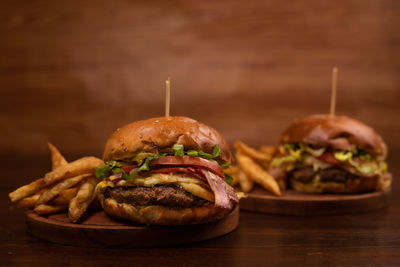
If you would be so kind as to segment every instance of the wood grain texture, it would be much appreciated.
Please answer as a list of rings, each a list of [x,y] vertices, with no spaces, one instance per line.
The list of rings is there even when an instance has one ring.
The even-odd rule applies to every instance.
[[[101,154],[105,141],[114,129],[129,122],[163,114],[164,80],[170,75],[172,79],[171,114],[190,116],[213,126],[223,133],[231,144],[237,138],[244,139],[251,144],[274,143],[287,124],[295,118],[313,113],[323,113],[329,110],[331,67],[339,66],[337,113],[353,116],[371,125],[381,132],[390,147],[400,148],[400,142],[397,137],[400,91],[400,62],[398,26],[400,22],[400,3],[394,0],[347,0],[338,2],[313,0],[288,4],[277,0],[267,1],[123,1],[111,2],[102,0],[86,3],[74,0],[62,2],[43,1],[0,1],[0,81],[1,87],[0,122],[3,127],[0,140],[1,154],[47,155],[46,142],[51,141],[66,154]]]
[[[244,210],[269,214],[292,215],[323,215],[348,214],[373,211],[382,209],[388,206],[390,202],[390,197],[391,191],[387,190],[378,192],[359,194],[307,194],[301,193],[291,190],[284,191],[283,195],[280,197],[273,195],[257,185],[248,195],[245,199],[241,200],[240,209]]]
[[[38,238],[60,244],[88,247],[140,248],[153,247],[162,247],[180,245],[207,240],[221,236],[231,232],[237,228],[239,220],[239,209],[237,208],[222,219],[214,222],[203,224],[178,226],[180,227],[145,226],[122,221],[116,221],[109,217],[103,212],[98,212],[87,214],[86,218],[78,224],[74,224],[70,223],[66,214],[61,214],[51,215],[46,218],[39,216],[31,211],[26,213],[27,228],[30,233]]]

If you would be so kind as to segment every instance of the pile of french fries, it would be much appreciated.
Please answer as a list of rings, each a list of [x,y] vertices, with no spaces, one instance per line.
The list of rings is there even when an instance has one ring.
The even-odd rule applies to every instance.
[[[253,188],[255,183],[258,184],[270,192],[278,196],[281,196],[281,187],[276,179],[269,174],[267,170],[271,161],[279,152],[278,147],[272,146],[262,146],[259,151],[252,148],[240,141],[236,141],[234,145],[236,150],[235,156],[238,164],[237,166],[232,166],[225,171],[234,178],[232,185],[240,185],[241,190],[246,193],[250,192]]]
[[[84,157],[68,163],[59,151],[52,144],[48,143],[51,154],[52,166],[52,171],[45,174],[45,176],[29,184],[22,186],[9,194],[9,198],[14,203],[18,203],[17,208],[28,209],[33,209],[38,215],[46,215],[61,212],[68,210],[68,217],[71,222],[76,223],[82,216],[95,198],[95,190],[98,180],[94,175],[96,167],[104,165],[103,161],[95,157]]]

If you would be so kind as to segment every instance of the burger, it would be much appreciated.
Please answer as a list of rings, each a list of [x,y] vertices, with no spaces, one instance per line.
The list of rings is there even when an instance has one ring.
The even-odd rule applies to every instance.
[[[284,131],[280,140],[281,145],[280,150],[282,155],[271,162],[272,173],[283,175],[287,185],[297,191],[308,193],[359,193],[387,189],[391,183],[391,176],[387,171],[386,157],[387,153],[387,148],[382,138],[372,128],[357,120],[344,116],[314,115],[297,120]]]
[[[96,169],[96,176],[102,180],[95,188],[104,211],[110,216],[149,225],[170,225],[197,224],[209,222],[221,219],[233,210],[238,205],[238,198],[233,188],[229,185],[231,178],[222,170],[231,164],[232,156],[229,146],[223,137],[214,129],[193,119],[185,117],[160,117],[134,122],[118,129],[113,133],[106,143],[103,155],[103,159],[106,164]]]

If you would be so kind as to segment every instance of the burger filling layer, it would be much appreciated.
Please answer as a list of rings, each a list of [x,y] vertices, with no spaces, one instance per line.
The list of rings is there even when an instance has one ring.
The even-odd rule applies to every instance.
[[[321,169],[316,171],[314,171],[313,167],[304,167],[302,168],[297,168],[290,173],[290,178],[299,181],[303,183],[320,182],[332,182],[343,183],[347,181],[345,180],[351,179],[355,179],[359,177],[352,174],[343,169],[337,167],[333,167],[325,169]]]
[[[294,183],[299,183],[318,186],[340,184],[345,184],[361,178],[375,178],[379,177],[384,178],[388,169],[383,157],[377,156],[375,157],[362,150],[356,149],[351,151],[341,150],[336,150],[329,147],[318,147],[303,143],[288,143],[281,147],[281,156],[276,158],[272,161],[271,165],[275,172],[286,176],[293,187]],[[279,173],[275,170],[281,170]]]
[[[105,198],[111,198],[115,200],[119,203],[125,203],[137,206],[159,205],[177,208],[200,207],[209,202],[201,198],[195,196],[179,187],[172,185],[159,185],[152,187],[121,187],[107,188],[104,194]]]
[[[105,198],[111,198],[121,203],[127,203],[135,205],[160,205],[180,208],[201,206],[207,203],[211,203],[219,208],[229,210],[233,207],[233,203],[238,203],[238,198],[232,187],[228,183],[232,181],[231,177],[223,172],[223,167],[229,166],[226,162],[221,164],[214,159],[218,157],[220,153],[219,147],[215,146],[212,154],[205,153],[201,151],[185,150],[183,145],[177,144],[171,148],[175,151],[175,155],[140,153],[133,160],[119,161],[110,161],[105,163],[107,164],[96,169],[96,176],[103,181],[98,184],[96,190],[101,190],[104,194]]]

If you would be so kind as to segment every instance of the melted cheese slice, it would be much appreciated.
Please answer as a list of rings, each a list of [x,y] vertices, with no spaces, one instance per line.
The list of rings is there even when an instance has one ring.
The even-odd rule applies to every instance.
[[[178,184],[181,186],[179,187],[181,187],[186,191],[196,196],[207,200],[211,202],[214,202],[215,200],[214,195],[211,191],[207,190],[200,186],[196,184],[192,183],[186,183],[182,182]]]
[[[214,193],[210,191],[209,186],[205,182],[195,178],[180,174],[171,174],[155,173],[145,178],[141,178],[141,177],[129,180],[122,180],[115,184],[113,182],[104,180],[97,185],[96,191],[100,191],[105,190],[106,187],[125,186],[140,186],[151,187],[157,185],[173,184],[178,186],[182,188],[186,191],[196,196],[214,203]]]

